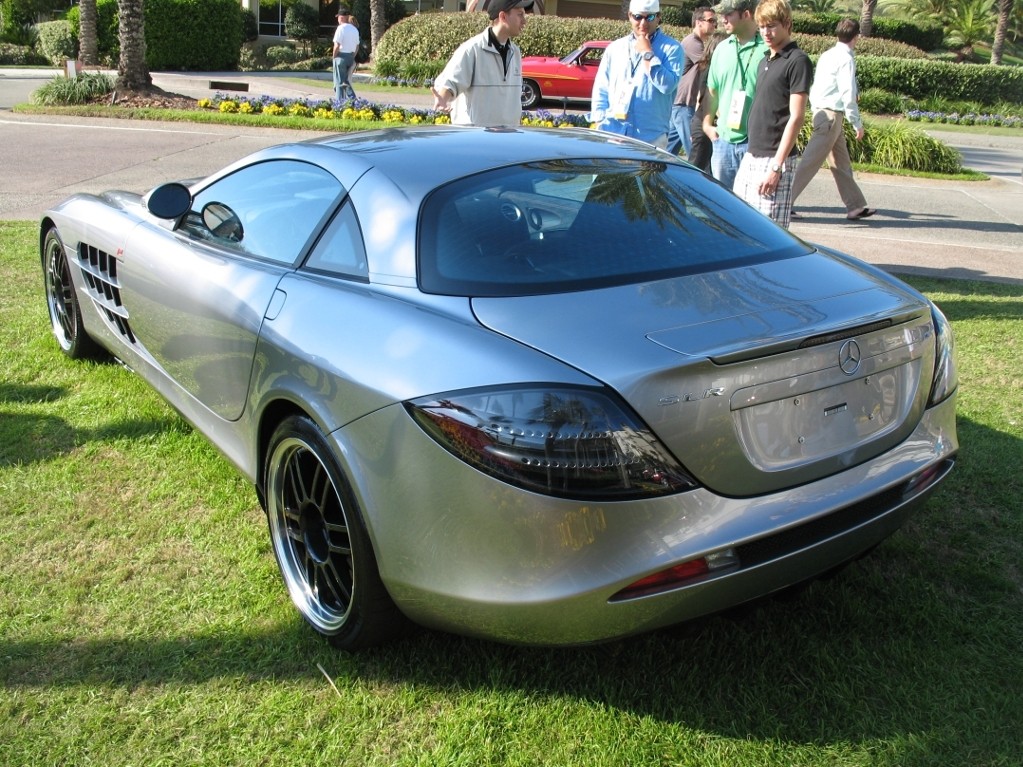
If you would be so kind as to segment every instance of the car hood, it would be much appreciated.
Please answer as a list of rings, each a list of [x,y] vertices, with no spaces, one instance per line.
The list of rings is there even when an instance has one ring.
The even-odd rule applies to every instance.
[[[560,59],[556,57],[534,56],[522,58],[523,69],[528,66],[534,67],[539,66],[548,66],[560,63]]]
[[[723,495],[753,495],[817,479],[868,459],[899,443],[914,429],[927,400],[934,347],[929,305],[919,294],[867,266],[813,252],[803,257],[634,285],[570,294],[472,300],[474,310],[482,325],[565,362],[615,388],[699,480]]]

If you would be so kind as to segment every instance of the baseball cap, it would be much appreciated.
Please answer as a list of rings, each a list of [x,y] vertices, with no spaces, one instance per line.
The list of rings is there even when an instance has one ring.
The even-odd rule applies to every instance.
[[[346,16],[351,15],[350,9],[344,6],[340,6],[335,16]]]
[[[497,19],[501,11],[507,12],[517,8],[522,8],[529,11],[533,6],[535,0],[491,0],[486,9],[489,15],[490,19]]]
[[[741,12],[745,11],[754,12],[756,4],[753,0],[722,0],[722,2],[714,7],[715,12],[723,15],[735,12]]]
[[[660,5],[659,0],[631,0],[629,7],[629,14],[639,14],[660,13]]]

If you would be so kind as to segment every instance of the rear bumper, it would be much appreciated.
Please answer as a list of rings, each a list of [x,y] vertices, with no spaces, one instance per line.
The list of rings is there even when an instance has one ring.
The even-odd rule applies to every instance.
[[[955,397],[927,411],[910,438],[874,460],[806,485],[758,498],[724,498],[704,489],[652,501],[589,505],[530,494],[506,486],[454,462],[438,468],[445,481],[439,484],[435,477],[405,477],[382,492],[394,506],[380,506],[381,498],[364,498],[363,509],[406,510],[396,514],[367,513],[384,581],[396,603],[415,621],[432,627],[518,644],[566,645],[598,642],[679,623],[754,600],[816,576],[860,555],[890,536],[937,487],[952,468],[956,451]],[[614,596],[637,579],[729,546],[739,553],[739,567],[654,593],[624,599]],[[433,448],[410,431],[398,442],[417,452]]]

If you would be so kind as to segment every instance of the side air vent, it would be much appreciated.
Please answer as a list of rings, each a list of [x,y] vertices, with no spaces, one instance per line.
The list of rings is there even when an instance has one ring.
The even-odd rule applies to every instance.
[[[120,285],[117,276],[117,259],[110,254],[81,242],[78,251],[79,263],[90,297],[118,333],[134,345],[136,339],[128,323],[128,312],[121,302]]]

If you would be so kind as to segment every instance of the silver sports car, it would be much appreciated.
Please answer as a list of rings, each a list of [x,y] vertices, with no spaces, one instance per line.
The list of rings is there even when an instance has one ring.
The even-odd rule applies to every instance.
[[[250,479],[267,514],[272,547],[290,597],[311,627],[339,647],[356,648],[387,640],[415,624],[514,643],[569,644],[606,640],[692,619],[784,590],[858,557],[892,534],[950,471],[958,447],[955,423],[956,372],[949,324],[932,302],[900,281],[849,256],[813,247],[784,231],[700,172],[646,144],[583,130],[430,128],[359,133],[269,148],[196,183],[161,185],[143,197],[125,192],[74,196],[47,212],[40,229],[41,262],[52,331],[67,356],[112,355],[143,377]]]

